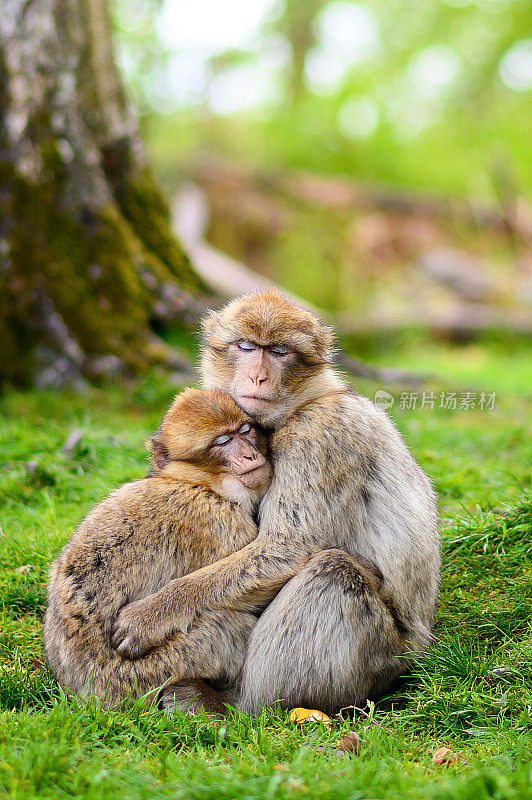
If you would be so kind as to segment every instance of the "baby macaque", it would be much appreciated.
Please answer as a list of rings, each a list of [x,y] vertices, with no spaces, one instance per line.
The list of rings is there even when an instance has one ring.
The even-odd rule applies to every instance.
[[[257,538],[257,529],[253,516],[271,480],[266,439],[252,419],[224,392],[188,389],[176,397],[152,440],[152,467],[148,477],[122,485],[88,514],[52,566],[44,631],[46,656],[61,686],[85,696],[95,695],[111,705],[128,696],[140,696],[153,690],[153,698],[164,708],[189,702],[200,692],[200,705],[210,710],[220,710],[228,696],[212,690],[231,688],[242,667],[247,640],[257,618],[252,613],[216,608],[203,613],[186,633],[172,632],[171,608],[166,611],[160,598],[154,603],[159,619],[152,627],[144,599],[159,592],[173,580],[230,555]],[[135,619],[136,602],[143,601],[142,647],[138,647],[134,636],[123,636],[128,619]],[[120,611],[121,628],[117,636],[117,618]],[[166,629],[161,635],[161,613]]]

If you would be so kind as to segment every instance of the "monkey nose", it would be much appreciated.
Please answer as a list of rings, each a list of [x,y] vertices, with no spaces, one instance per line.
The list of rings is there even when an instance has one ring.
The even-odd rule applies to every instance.
[[[243,457],[246,462],[257,462],[257,466],[258,465],[266,461],[264,457],[257,449],[250,447],[243,452]]]
[[[251,449],[246,452],[243,453],[243,458],[250,461],[258,460],[259,456],[259,453]]]
[[[253,384],[257,386],[259,386],[266,381],[267,381],[267,375],[263,374],[259,374],[255,375],[250,375],[250,379]]]

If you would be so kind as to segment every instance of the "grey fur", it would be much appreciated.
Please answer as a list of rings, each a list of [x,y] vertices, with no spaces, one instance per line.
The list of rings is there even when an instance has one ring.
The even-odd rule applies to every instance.
[[[271,382],[271,401],[257,419],[273,428],[270,447],[275,477],[260,506],[259,537],[239,553],[218,563],[216,575],[197,573],[186,580],[194,584],[197,609],[219,597],[228,607],[245,608],[245,603],[282,587],[252,631],[237,704],[249,714],[279,699],[286,706],[308,705],[330,712],[347,705],[359,705],[385,690],[408,665],[408,654],[430,643],[439,583],[440,554],[435,497],[429,480],[414,460],[389,417],[366,398],[349,391],[327,363],[312,367],[304,378],[302,360],[297,358],[299,331],[305,331],[304,347],[313,336],[319,353],[328,345],[327,333],[313,316],[272,290],[241,298],[208,318],[204,327],[206,348],[203,363],[205,385],[225,389],[237,399],[259,392],[264,396]],[[254,370],[249,377],[244,362],[256,358],[245,354],[236,362],[234,344],[240,338],[257,343],[257,352],[271,343],[285,343],[294,353],[282,362],[263,356],[260,388]]]
[[[379,694],[408,666],[405,653],[425,647],[430,640],[439,581],[439,544],[434,496],[429,481],[413,459],[389,418],[366,398],[353,394],[336,394],[310,403],[273,435],[270,444],[275,472],[273,482],[261,505],[259,541],[278,540],[279,547],[322,552],[312,557],[300,573],[286,584],[262,616],[252,635],[244,668],[239,706],[247,712],[257,712],[261,705],[281,699],[285,706],[309,705],[330,712],[347,705],[358,705]],[[360,556],[375,564],[383,575],[380,587],[371,581],[355,557]]]

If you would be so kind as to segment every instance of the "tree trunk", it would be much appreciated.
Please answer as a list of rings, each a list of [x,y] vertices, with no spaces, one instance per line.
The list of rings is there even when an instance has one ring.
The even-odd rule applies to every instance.
[[[175,319],[190,307],[192,294],[205,288],[172,233],[167,205],[152,179],[140,144],[135,117],[126,98],[114,59],[106,0],[0,0],[0,380],[41,385],[81,384],[86,380],[117,370],[137,371],[156,363],[180,361],[155,335],[149,325],[156,318]]]

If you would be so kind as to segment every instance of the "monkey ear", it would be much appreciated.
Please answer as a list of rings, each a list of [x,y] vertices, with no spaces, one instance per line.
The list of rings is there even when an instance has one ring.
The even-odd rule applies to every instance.
[[[169,459],[169,453],[167,447],[163,444],[161,440],[154,436],[151,441],[151,450],[153,461],[157,468],[161,469],[168,463]]]
[[[215,311],[210,311],[201,321],[201,330],[204,339],[208,338],[214,331],[218,327],[219,323],[219,313]]]
[[[324,358],[329,362],[332,361],[336,351],[334,331],[331,327],[321,326],[320,337],[320,344]]]

